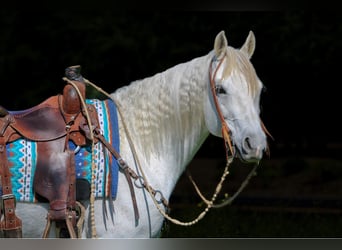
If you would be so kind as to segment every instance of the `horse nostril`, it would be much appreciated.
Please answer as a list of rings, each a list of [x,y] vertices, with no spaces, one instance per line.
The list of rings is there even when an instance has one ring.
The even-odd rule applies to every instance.
[[[248,161],[258,161],[262,158],[265,147],[263,143],[260,138],[256,137],[254,137],[254,135],[243,136],[241,147],[237,149],[241,149],[240,150],[239,152],[244,159]]]
[[[250,149],[248,150],[252,149],[252,144],[251,146],[250,138],[248,137],[246,137],[244,141],[244,148],[246,149]]]

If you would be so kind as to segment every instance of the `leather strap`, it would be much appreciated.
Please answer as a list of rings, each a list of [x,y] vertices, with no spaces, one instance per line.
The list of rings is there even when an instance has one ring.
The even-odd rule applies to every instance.
[[[227,146],[233,155],[234,155],[234,150],[232,144],[231,139],[229,135],[230,130],[225,121],[220,107],[218,101],[216,93],[216,88],[214,79],[220,66],[221,66],[225,57],[223,57],[219,62],[219,63],[214,72],[213,74],[212,71],[212,67],[213,59],[211,62],[209,70],[210,83],[210,87],[213,97],[215,106],[221,122],[221,128],[222,136],[225,142],[226,152],[226,157],[228,160],[228,153]]]
[[[214,60],[214,59],[211,61],[209,71],[210,83],[210,87],[213,97],[215,106],[221,122],[222,130],[222,135],[225,142],[225,146],[227,149],[227,145],[229,148],[233,155],[234,153],[231,141],[229,134],[230,130],[225,121],[221,110],[219,106],[217,97],[216,92],[216,88],[214,79],[219,68],[223,62],[225,58],[225,56],[219,61],[218,65],[215,70],[213,74],[212,69],[212,64]],[[261,126],[263,131],[273,140],[275,140],[274,139],[270,132],[269,132],[264,124],[260,118],[260,120]],[[267,144],[267,152],[269,155],[269,149]],[[226,149],[226,155],[228,160],[228,152]]]
[[[136,224],[138,222],[139,218],[139,214],[136,199],[134,188],[130,174],[131,174],[130,170],[128,166],[122,158],[121,156],[113,147],[103,136],[100,131],[99,126],[98,118],[97,116],[96,109],[92,106],[94,105],[87,105],[87,108],[89,112],[90,118],[92,125],[93,131],[95,142],[100,141],[109,151],[116,159],[127,180],[130,190],[133,205]],[[82,123],[81,122],[80,128],[85,134],[85,135],[88,139],[92,139],[90,135],[90,128],[86,122]]]
[[[130,174],[129,168],[125,161],[122,159],[120,155],[104,137],[98,132],[98,131],[94,133],[94,136],[100,140],[103,145],[105,145],[105,146],[116,159],[122,171],[123,171],[129,185],[134,211],[135,219],[136,223],[138,222],[139,218],[139,214],[137,206],[136,198],[134,188]]]
[[[1,205],[0,207],[3,212],[3,219],[0,223],[0,231],[3,232],[4,237],[9,238],[22,238],[22,223],[20,219],[16,216],[15,212],[15,208],[16,198],[12,192],[11,179],[11,175],[8,164],[7,158],[6,143],[3,135],[0,135],[0,183],[2,187],[2,194],[0,199]],[[1,217],[1,211],[0,213],[0,219]]]

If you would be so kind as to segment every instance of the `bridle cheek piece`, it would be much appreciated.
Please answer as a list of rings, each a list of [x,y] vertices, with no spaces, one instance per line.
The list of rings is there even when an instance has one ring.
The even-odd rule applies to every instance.
[[[212,66],[214,59],[212,59],[210,65],[209,69],[210,87],[213,98],[215,105],[221,124],[221,131],[224,142],[226,154],[226,157],[228,160],[229,156],[228,150],[229,150],[234,157],[235,151],[233,147],[232,142],[232,141],[230,137],[230,132],[231,132],[225,120],[218,102],[217,93],[216,94],[217,90],[214,80],[218,70],[225,58],[225,56],[223,56],[223,57],[219,62],[213,74],[212,70]]]

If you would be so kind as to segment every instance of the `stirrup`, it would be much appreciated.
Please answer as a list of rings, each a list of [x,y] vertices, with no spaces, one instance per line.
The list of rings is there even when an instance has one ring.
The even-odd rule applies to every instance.
[[[70,237],[70,238],[75,239],[77,238],[77,236],[72,224],[71,219],[72,221],[72,215],[66,215],[67,219],[66,217],[65,220],[64,220],[67,227],[68,233]],[[48,213],[47,218],[47,222],[43,233],[42,238],[48,238],[49,233],[51,228],[51,219]],[[55,222],[56,224],[56,221]]]
[[[67,231],[69,235],[72,239],[80,238],[82,233],[83,226],[85,213],[85,209],[84,207],[80,202],[76,201],[76,210],[78,211],[69,211],[66,215],[66,217],[64,221],[66,226]],[[43,233],[42,238],[48,238],[49,233],[51,228],[51,220],[52,222],[48,212],[47,217],[47,222]],[[77,221],[75,227],[73,225],[72,220],[73,216],[72,212],[76,212]],[[59,229],[58,234],[59,235],[60,234],[60,230]],[[75,231],[77,228],[77,232]]]
[[[69,235],[71,239],[75,239],[77,238],[76,233],[73,226],[72,225],[71,220],[69,215],[67,215],[65,219],[65,223],[67,227]],[[51,219],[48,214],[46,221],[47,219],[46,223],[42,238],[44,239],[48,238],[50,232],[51,226]],[[56,221],[55,222],[56,224]]]

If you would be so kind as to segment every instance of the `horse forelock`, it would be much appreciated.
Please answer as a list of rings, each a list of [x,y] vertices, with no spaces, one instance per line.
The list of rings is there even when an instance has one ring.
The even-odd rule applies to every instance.
[[[223,72],[223,76],[224,78],[228,78],[232,74],[233,70],[234,70],[240,74],[243,75],[246,80],[248,85],[248,89],[249,93],[253,98],[257,96],[260,85],[257,75],[253,66],[247,55],[243,52],[237,49],[230,47],[227,48],[226,59],[227,61],[226,66]]]

